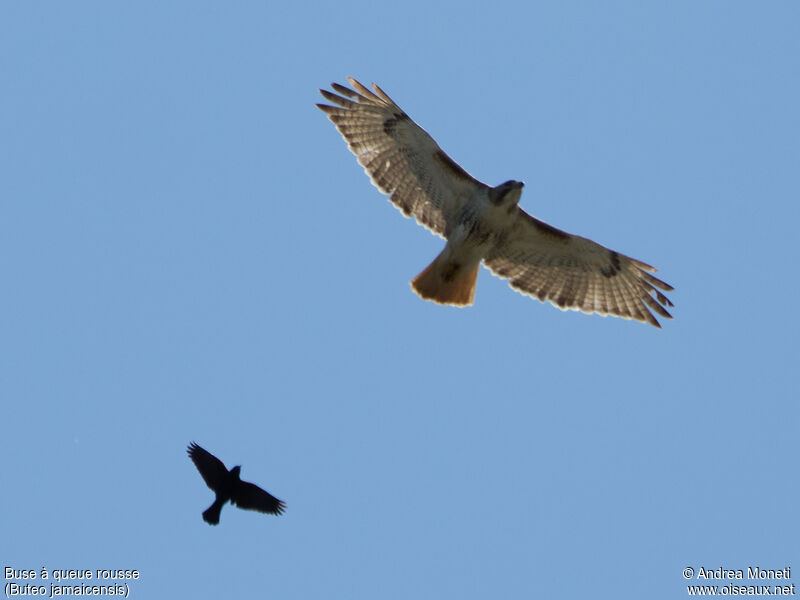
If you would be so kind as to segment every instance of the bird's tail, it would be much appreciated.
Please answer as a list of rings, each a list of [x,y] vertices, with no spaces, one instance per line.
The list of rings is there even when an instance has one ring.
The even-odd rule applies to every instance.
[[[473,304],[478,274],[479,264],[469,271],[462,265],[451,260],[442,252],[430,265],[411,281],[412,288],[420,297],[437,303],[464,306]]]
[[[224,504],[225,503],[218,498],[207,510],[202,513],[203,519],[208,523],[212,525],[216,525],[219,523],[221,510]]]

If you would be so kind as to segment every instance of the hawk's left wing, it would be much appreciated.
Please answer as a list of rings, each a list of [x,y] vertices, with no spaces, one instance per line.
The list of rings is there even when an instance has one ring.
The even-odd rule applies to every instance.
[[[472,177],[448,156],[425,131],[412,120],[376,84],[372,84],[374,93],[351,77],[348,79],[354,90],[335,83],[331,86],[339,95],[320,89],[321,95],[338,106],[317,104],[335,125],[375,185],[383,192],[390,195],[390,200],[407,216],[414,216],[418,222],[444,238],[448,232],[448,223],[453,224],[465,199],[474,195],[477,189],[487,186]]]
[[[644,263],[608,249],[588,239],[566,233],[532,217],[519,208],[517,221],[507,235],[500,239],[483,261],[493,274],[508,279],[512,288],[542,301],[550,302],[563,310],[569,309],[639,320],[661,328],[651,310],[666,318],[672,318],[664,307],[673,306],[669,299],[659,290],[672,291],[671,286],[651,275],[656,269]]]
[[[222,461],[192,441],[187,452],[206,483],[210,489],[216,492],[224,482],[226,482],[229,476],[229,472]]]

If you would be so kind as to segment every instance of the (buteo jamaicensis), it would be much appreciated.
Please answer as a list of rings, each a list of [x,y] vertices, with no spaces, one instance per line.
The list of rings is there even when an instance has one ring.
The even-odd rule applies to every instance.
[[[565,310],[569,309],[639,320],[661,327],[651,311],[671,319],[665,307],[673,305],[660,290],[673,290],[671,286],[651,275],[656,269],[644,263],[608,249],[588,239],[567,233],[534,218],[518,207],[523,183],[511,180],[492,188],[472,177],[448,156],[425,131],[421,128],[374,83],[372,92],[353,78],[347,78],[354,90],[333,82],[332,87],[338,94],[320,89],[321,94],[336,106],[316,104],[335,125],[375,185],[407,216],[412,216],[421,224],[447,240],[445,248],[411,283],[413,290],[423,298],[439,303],[463,306],[473,303],[480,261],[494,274],[508,279],[512,288]]]
[[[218,525],[222,507],[228,501],[240,508],[278,515],[282,514],[285,509],[285,504],[264,490],[254,484],[240,479],[240,466],[235,466],[229,471],[219,459],[192,441],[187,450],[188,454],[208,486],[216,495],[215,501],[202,515],[204,520],[211,525]]]

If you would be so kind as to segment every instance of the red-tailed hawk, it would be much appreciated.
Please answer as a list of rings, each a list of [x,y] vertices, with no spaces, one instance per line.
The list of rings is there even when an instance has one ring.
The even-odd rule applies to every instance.
[[[407,216],[413,216],[419,223],[447,240],[445,248],[411,283],[412,289],[423,298],[439,303],[463,306],[473,303],[480,261],[494,274],[508,279],[512,288],[542,301],[548,301],[560,308],[637,320],[661,327],[651,311],[671,319],[665,307],[673,305],[660,290],[673,290],[671,286],[651,275],[656,269],[644,263],[608,249],[588,239],[567,233],[534,218],[518,207],[523,183],[511,180],[492,188],[474,178],[448,156],[425,131],[421,128],[374,83],[372,92],[353,78],[347,78],[354,90],[333,82],[332,87],[338,94],[320,89],[321,94],[336,106],[317,104],[335,125],[375,185]]]
[[[214,503],[202,513],[203,519],[212,526],[219,523],[221,510],[224,504],[229,501],[233,504],[243,509],[278,515],[282,514],[285,509],[285,503],[254,484],[240,479],[241,466],[235,466],[229,471],[221,460],[192,441],[187,450],[188,454],[208,486],[216,495]]]

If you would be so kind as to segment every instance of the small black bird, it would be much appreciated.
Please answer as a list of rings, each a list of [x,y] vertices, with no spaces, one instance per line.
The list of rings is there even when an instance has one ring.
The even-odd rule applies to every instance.
[[[188,447],[187,452],[209,488],[217,494],[214,503],[203,513],[203,519],[208,523],[214,525],[218,524],[222,507],[229,500],[240,508],[278,515],[282,514],[285,509],[285,503],[254,484],[240,479],[240,466],[236,466],[228,471],[223,462],[197,444],[193,442]]]

